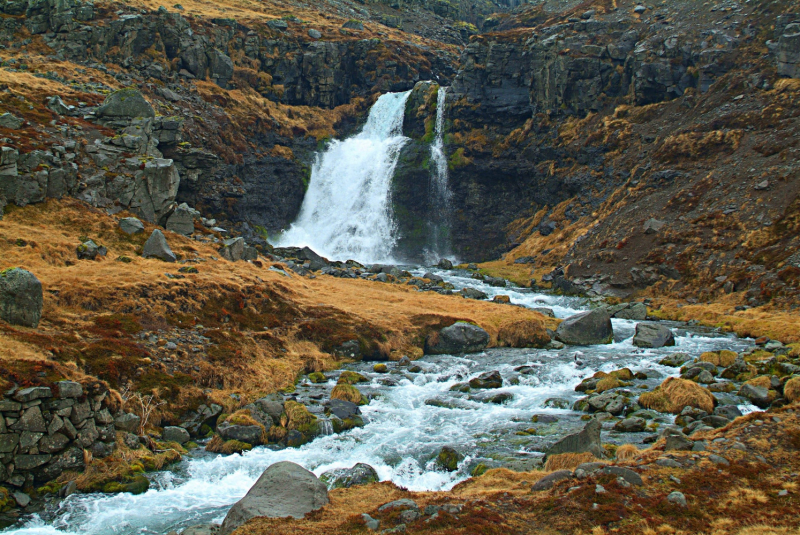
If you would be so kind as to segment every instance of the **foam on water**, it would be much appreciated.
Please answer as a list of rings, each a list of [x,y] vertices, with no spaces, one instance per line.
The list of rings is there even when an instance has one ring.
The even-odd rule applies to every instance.
[[[343,141],[333,140],[323,154],[318,155],[313,167],[308,189],[297,219],[288,230],[279,237],[279,244],[291,246],[308,246],[323,256],[339,259],[354,259],[365,263],[390,262],[396,239],[390,204],[390,185],[400,151],[408,140],[402,133],[405,104],[411,92],[383,94],[373,105],[366,124],[359,134]]]

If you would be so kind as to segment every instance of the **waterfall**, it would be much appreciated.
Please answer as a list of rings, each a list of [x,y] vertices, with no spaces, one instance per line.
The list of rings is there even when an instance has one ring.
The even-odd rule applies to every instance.
[[[390,202],[390,185],[401,149],[408,140],[402,133],[405,105],[411,91],[403,93],[390,93],[382,95],[372,107],[367,122],[359,134],[343,141],[333,140],[323,154],[319,154],[313,167],[309,186],[296,222],[278,239],[282,245],[308,246],[323,256],[340,260],[353,259],[368,263],[391,261],[391,254],[396,242],[395,231]]]
[[[430,149],[431,157],[431,178],[429,191],[430,199],[429,248],[426,254],[426,259],[429,263],[451,255],[449,226],[451,222],[452,210],[452,194],[449,188],[448,179],[448,163],[444,151],[444,137],[446,94],[447,88],[439,87],[437,95],[437,111],[435,127],[435,137]]]
[[[334,429],[332,423],[330,419],[326,418],[319,417],[318,419],[320,426],[320,431],[321,435],[325,436],[329,436],[334,434]]]

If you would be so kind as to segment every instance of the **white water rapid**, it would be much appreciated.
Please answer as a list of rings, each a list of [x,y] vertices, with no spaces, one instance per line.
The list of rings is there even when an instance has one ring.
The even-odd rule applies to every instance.
[[[437,113],[435,127],[435,137],[430,149],[431,157],[431,179],[429,191],[430,203],[430,224],[428,249],[425,255],[426,263],[435,263],[440,258],[453,256],[450,246],[450,227],[452,212],[452,194],[449,188],[448,177],[448,163],[444,151],[444,139],[446,96],[447,88],[439,87],[437,95]]]
[[[279,239],[280,244],[295,246],[308,246],[323,256],[336,259],[353,259],[364,263],[389,262],[396,241],[390,203],[390,185],[400,151],[408,140],[402,133],[405,105],[411,92],[383,94],[373,105],[366,124],[359,134],[343,141],[333,140],[324,154],[319,154],[313,167],[309,187],[297,219]]]

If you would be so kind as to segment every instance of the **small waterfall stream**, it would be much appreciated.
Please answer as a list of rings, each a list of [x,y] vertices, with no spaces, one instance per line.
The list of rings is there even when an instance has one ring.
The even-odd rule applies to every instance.
[[[402,133],[405,105],[411,91],[403,93],[390,93],[382,95],[373,106],[363,130],[357,135],[343,141],[333,140],[326,151],[318,156],[313,168],[309,186],[296,222],[278,239],[281,244],[296,246],[308,246],[323,256],[340,259],[354,259],[364,262],[389,262],[396,240],[390,202],[390,185],[401,149],[408,140]]]
[[[430,201],[430,221],[428,249],[425,256],[428,263],[435,263],[439,258],[452,256],[452,251],[450,245],[450,226],[452,211],[452,193],[449,188],[448,177],[448,164],[444,149],[444,137],[446,98],[447,88],[439,87],[437,95],[437,113],[435,127],[435,138],[430,148],[431,158],[431,178],[429,191]]]

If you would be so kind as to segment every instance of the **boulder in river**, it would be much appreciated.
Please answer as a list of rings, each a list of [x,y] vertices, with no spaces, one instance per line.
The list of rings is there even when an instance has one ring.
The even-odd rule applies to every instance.
[[[492,389],[501,388],[503,384],[502,377],[498,371],[493,371],[491,372],[485,372],[474,378],[469,381],[469,386],[474,389]]]
[[[591,419],[580,432],[568,435],[563,438],[547,449],[546,453],[548,456],[566,453],[578,453],[589,452],[599,458],[604,458],[606,455],[601,442],[601,433],[602,425],[599,419]]]
[[[378,474],[372,466],[364,463],[359,463],[351,468],[331,470],[324,473],[320,476],[321,481],[327,484],[330,489],[345,488],[373,483],[380,481]]]
[[[449,260],[445,258],[441,259],[440,259],[437,265],[438,269],[448,270],[452,270],[453,268],[453,263]]]
[[[437,333],[433,333],[428,336],[425,343],[425,353],[430,354],[451,354],[480,352],[488,346],[490,339],[489,334],[479,326],[464,322],[458,322],[453,325],[446,327]]]
[[[252,518],[259,516],[273,518],[291,517],[301,519],[308,513],[322,508],[329,503],[327,488],[313,473],[292,462],[284,461],[273,464],[267,468],[246,495],[231,508],[220,527],[219,535],[227,535]]]
[[[436,465],[440,468],[446,471],[453,472],[458,469],[458,465],[464,458],[464,456],[451,447],[445,446],[440,451],[436,459]]]
[[[668,346],[674,346],[675,342],[674,337],[670,329],[665,326],[655,323],[637,323],[635,333],[632,342],[634,346],[646,348],[658,348]]]
[[[610,317],[607,310],[599,308],[571,316],[560,323],[556,331],[556,338],[561,342],[572,345],[584,345],[607,344],[613,342],[613,330]]]
[[[37,327],[41,318],[43,305],[43,293],[41,283],[34,274],[26,270],[18,268],[13,268],[0,271],[0,319],[12,324],[30,327]]]
[[[459,292],[464,298],[484,300],[482,299],[487,299],[487,294],[481,291],[471,287],[464,287]]]

